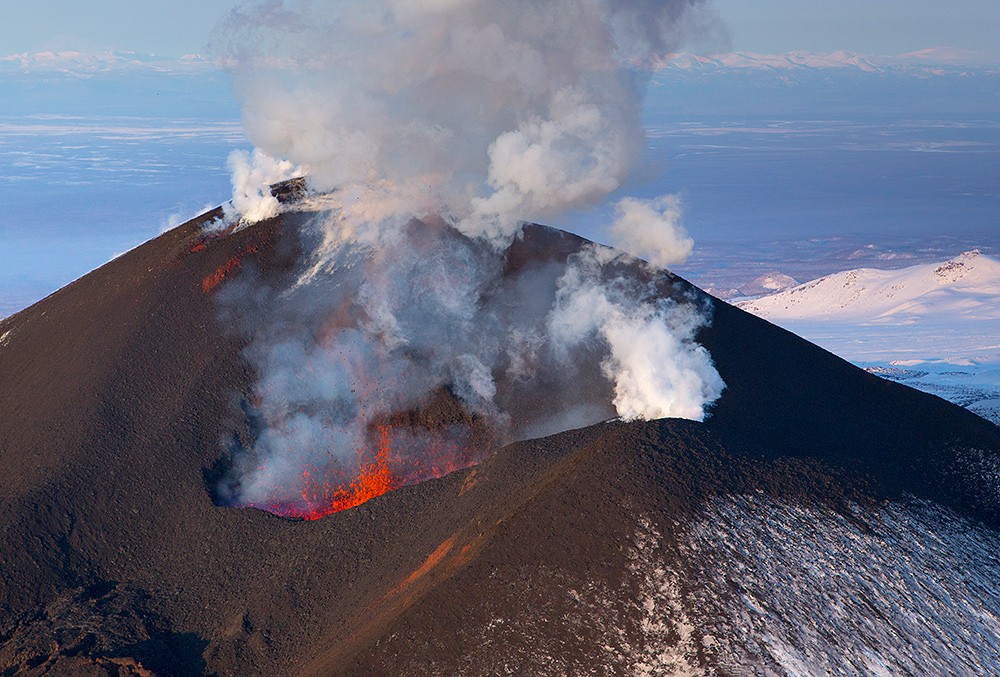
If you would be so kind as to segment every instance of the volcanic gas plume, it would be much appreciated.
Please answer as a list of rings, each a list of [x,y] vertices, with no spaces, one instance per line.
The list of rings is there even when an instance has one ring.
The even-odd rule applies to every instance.
[[[235,11],[215,38],[242,98],[245,129],[258,150],[230,157],[235,194],[223,227],[273,217],[283,208],[267,185],[298,173],[308,176],[310,196],[287,203],[313,216],[298,234],[302,255],[291,279],[276,286],[247,273],[215,292],[228,323],[251,339],[245,356],[260,377],[241,404],[254,438],[234,445],[231,469],[219,489],[228,504],[261,507],[284,515],[315,517],[358,504],[380,493],[475,463],[500,442],[577,427],[617,415],[627,419],[676,416],[701,420],[724,386],[695,334],[710,321],[706,302],[671,291],[671,276],[660,268],[625,275],[627,256],[596,245],[562,260],[520,267],[516,255],[521,224],[595,202],[620,188],[640,157],[644,138],[639,120],[646,66],[690,37],[711,34],[716,24],[699,0],[609,2],[596,0],[490,2],[473,0],[320,3],[306,0],[292,3],[270,2]],[[608,236],[658,267],[678,263],[690,252],[691,242],[679,225],[679,202],[666,196],[653,200],[622,199]]]

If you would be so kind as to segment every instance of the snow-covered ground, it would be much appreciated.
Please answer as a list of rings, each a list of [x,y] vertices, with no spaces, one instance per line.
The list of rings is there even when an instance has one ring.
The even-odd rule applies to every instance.
[[[726,674],[811,675],[994,675],[1000,656],[1000,594],[995,582],[1000,570],[995,554],[1000,543],[995,532],[932,504],[916,501],[882,503],[877,509],[851,505],[849,514],[827,507],[778,501],[759,491],[759,495],[708,499],[702,517],[684,527],[687,533],[680,542],[682,555],[698,573],[677,600],[670,587],[686,577],[668,566],[642,567],[664,592],[649,599],[654,608],[690,610],[685,614],[668,614],[684,622],[677,630],[692,655],[705,655]]]
[[[756,300],[741,302],[741,307],[769,318],[789,320],[814,319],[888,325],[914,325],[944,317],[965,321],[1000,320],[1000,261],[981,254],[979,250],[971,250],[942,263],[914,266],[896,270],[858,269],[833,274]]]
[[[876,374],[943,397],[1000,424],[1000,261],[973,249],[946,261],[892,270],[864,268],[835,273],[777,293],[735,302],[739,306],[802,336]]]
[[[962,364],[950,364],[946,362],[919,362],[908,365],[904,360],[890,363],[860,363],[866,370],[888,379],[903,383],[917,389],[932,393],[968,409],[979,415],[1000,425],[1000,362],[993,362]]]

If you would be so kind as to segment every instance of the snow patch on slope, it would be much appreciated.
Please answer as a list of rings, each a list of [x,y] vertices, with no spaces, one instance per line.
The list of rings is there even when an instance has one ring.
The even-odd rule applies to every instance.
[[[652,677],[656,675],[684,675],[705,674],[704,667],[698,667],[696,659],[701,643],[710,648],[715,638],[695,636],[694,627],[684,607],[679,583],[680,577],[656,558],[662,538],[656,526],[646,515],[639,520],[633,547],[628,553],[630,562],[628,570],[639,589],[640,630],[642,639],[631,655],[631,672],[638,677]]]
[[[688,525],[681,546],[683,563],[695,572],[685,587],[681,602],[688,615],[679,615],[668,605],[659,610],[674,623],[689,624],[690,647],[700,644],[711,667],[728,674],[985,674],[982,667],[1000,663],[1000,593],[994,583],[1000,573],[997,534],[930,503],[889,503],[871,510],[853,504],[843,511],[822,507],[808,507],[756,495],[712,499],[698,518]],[[661,564],[647,571],[669,588],[678,574]]]

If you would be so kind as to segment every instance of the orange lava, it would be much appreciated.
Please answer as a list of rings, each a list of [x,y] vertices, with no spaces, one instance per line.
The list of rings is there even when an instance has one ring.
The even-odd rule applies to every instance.
[[[257,252],[257,247],[252,245],[248,245],[236,255],[230,258],[221,266],[212,273],[204,277],[202,281],[202,289],[203,293],[207,294],[220,284],[234,271],[239,268],[243,257],[247,254]]]
[[[295,519],[314,520],[361,505],[369,500],[401,487],[440,477],[475,464],[474,456],[455,447],[450,448],[433,446],[424,449],[415,457],[394,451],[392,441],[393,427],[387,423],[376,426],[377,435],[372,452],[358,450],[359,468],[353,480],[330,480],[329,470],[307,467],[302,470],[299,499],[281,500],[265,505],[255,506],[277,515]]]
[[[303,470],[303,477],[302,499],[309,508],[303,509],[291,508],[281,512],[286,516],[312,520],[357,506],[371,499],[384,494],[400,486],[400,482],[395,478],[390,470],[391,456],[391,427],[386,425],[378,426],[379,435],[373,462],[362,464],[357,477],[346,486],[342,484],[335,487],[314,480],[309,469]]]

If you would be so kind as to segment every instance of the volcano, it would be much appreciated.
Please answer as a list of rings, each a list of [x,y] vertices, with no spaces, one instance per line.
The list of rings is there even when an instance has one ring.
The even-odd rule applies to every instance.
[[[7,674],[187,675],[362,674],[708,674],[836,672],[979,673],[1000,665],[1000,538],[1000,428],[942,399],[878,378],[767,322],[715,299],[664,271],[653,282],[662,295],[685,295],[711,307],[712,319],[697,335],[727,386],[705,420],[621,421],[609,406],[590,408],[591,425],[570,430],[513,421],[509,435],[498,436],[446,389],[379,421],[382,426],[439,431],[463,422],[477,452],[420,480],[385,485],[314,521],[228,503],[220,493],[235,457],[225,442],[254,435],[245,397],[259,376],[247,358],[249,339],[221,320],[220,297],[249,277],[278,289],[302,263],[302,226],[310,217],[287,186],[282,215],[229,233],[205,235],[222,210],[208,213],[129,252],[0,324],[0,668]],[[560,267],[589,244],[575,235],[529,224],[504,253],[504,275],[542,266]],[[583,365],[569,396],[585,403],[608,397],[598,365]],[[547,397],[523,386],[515,410],[526,419],[546,407]],[[619,264],[624,274],[648,279],[649,269],[637,261]]]

